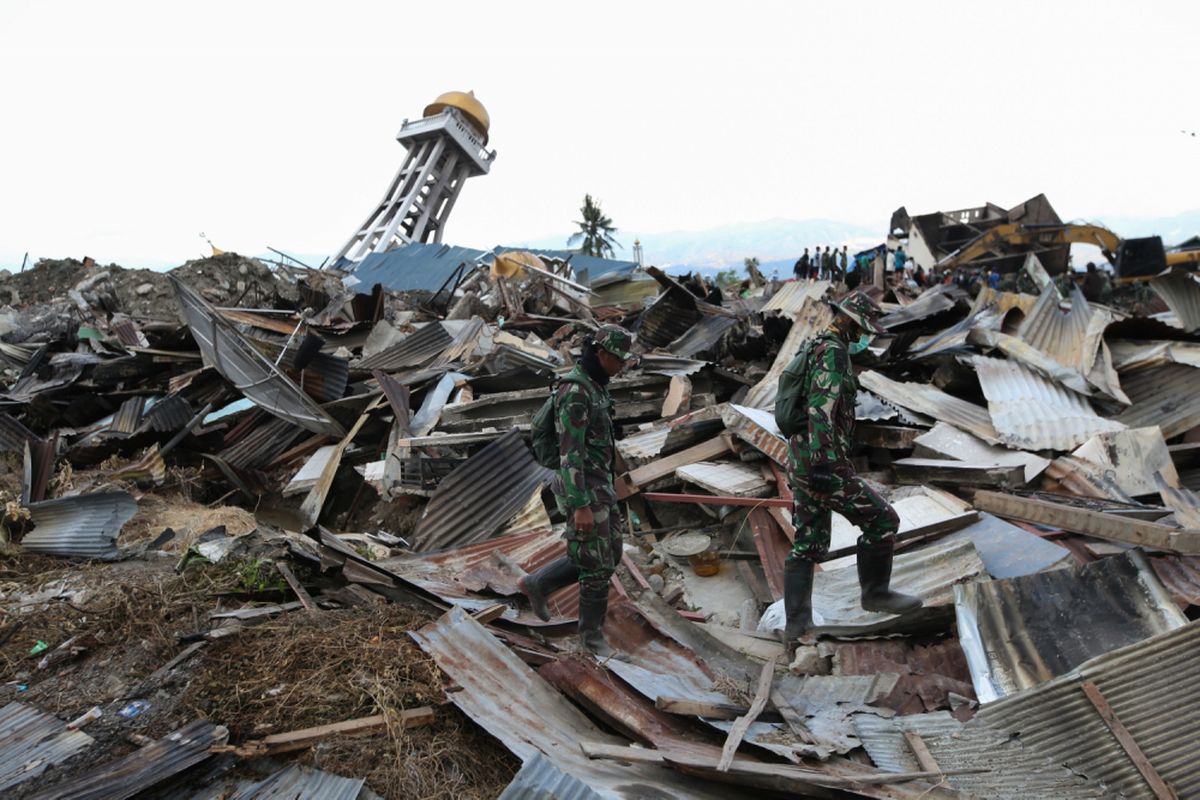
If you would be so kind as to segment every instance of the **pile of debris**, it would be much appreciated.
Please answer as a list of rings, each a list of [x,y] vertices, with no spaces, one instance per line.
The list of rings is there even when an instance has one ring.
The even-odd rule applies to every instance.
[[[832,318],[827,301],[845,289],[825,281],[753,282],[713,306],[661,270],[591,265],[589,278],[568,258],[499,249],[486,253],[426,245],[347,274],[274,265],[226,253],[161,274],[54,261],[0,280],[0,433],[7,546],[0,586],[0,788],[12,797],[63,796],[118,782],[124,796],[510,797],[954,796],[1200,796],[1192,742],[1200,731],[1200,661],[1200,404],[1200,284],[1186,271],[1153,279],[1162,303],[1102,306],[1031,271],[1037,295],[939,285],[922,292],[900,275],[866,288],[887,311],[884,334],[855,359],[859,382],[856,466],[902,517],[892,585],[924,600],[920,612],[899,617],[862,610],[854,564],[856,529],[835,514],[832,549],[814,579],[814,635],[789,664],[779,642],[783,563],[793,538],[785,443],[771,413],[782,369]],[[527,443],[530,420],[591,329],[610,321],[636,332],[637,363],[611,383],[619,454],[617,482],[625,544],[604,632],[621,657],[600,663],[574,646],[578,586],[552,594],[550,622],[535,617],[516,588],[525,573],[563,554],[562,519]],[[430,283],[430,258],[445,277]]]

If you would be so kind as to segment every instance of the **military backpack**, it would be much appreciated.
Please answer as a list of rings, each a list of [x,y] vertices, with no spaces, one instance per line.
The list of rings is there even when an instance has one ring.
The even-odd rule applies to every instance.
[[[808,398],[807,393],[808,361],[812,346],[816,340],[810,340],[804,344],[797,356],[787,365],[779,380],[774,415],[778,428],[783,435],[789,437],[806,432],[808,421]]]
[[[574,383],[588,389],[585,379],[568,374],[555,381],[551,388],[549,396],[532,418],[531,427],[531,443],[535,459],[540,465],[549,469],[558,469],[560,465],[560,444],[556,424],[555,402],[558,389],[562,383]]]

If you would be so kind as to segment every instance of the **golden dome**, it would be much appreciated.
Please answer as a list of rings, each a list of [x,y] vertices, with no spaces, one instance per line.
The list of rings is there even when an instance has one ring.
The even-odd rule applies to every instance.
[[[445,108],[450,107],[457,109],[476,127],[483,137],[484,145],[488,140],[488,133],[490,125],[490,116],[484,107],[475,97],[472,91],[467,92],[451,91],[439,95],[434,102],[424,109],[424,117],[428,118],[440,114]]]

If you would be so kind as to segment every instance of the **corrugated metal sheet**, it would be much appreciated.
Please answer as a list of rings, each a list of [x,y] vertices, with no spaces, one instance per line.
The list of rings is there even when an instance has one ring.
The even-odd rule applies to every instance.
[[[0,413],[0,452],[14,453],[21,452],[24,448],[27,439],[35,435],[20,422],[13,417],[5,413]]]
[[[762,314],[778,312],[790,317],[799,313],[809,299],[820,300],[829,290],[831,285],[830,281],[802,281],[798,280],[785,282],[779,289],[759,310]]]
[[[1049,474],[1077,495],[1103,498],[1129,503],[1135,502],[1132,498],[1159,492],[1156,476],[1165,479],[1167,487],[1179,485],[1179,477],[1159,428],[1147,427],[1102,434],[1090,439],[1070,455],[1058,458],[1050,465]]]
[[[731,461],[717,462],[706,462],[702,461],[678,468],[675,472],[676,478],[693,483],[716,495],[740,497],[763,497],[772,491],[772,485],[767,482],[757,465]]]
[[[1085,397],[1062,387],[1016,362],[978,356],[971,360],[987,401],[993,424],[1004,444],[1021,449],[1034,450],[1049,449],[1068,450],[1078,446],[1097,433],[1122,430],[1125,426],[1096,414]]]
[[[1070,299],[1070,310],[1064,314],[1059,309],[1059,296],[1056,289],[1051,285],[1046,287],[1036,304],[1018,330],[1017,337],[1062,365],[1073,369],[1085,376],[1091,384],[1109,396],[1125,401],[1119,381],[1111,363],[1111,357],[1103,340],[1104,331],[1114,318],[1111,310],[1098,306],[1090,306],[1079,288],[1074,286]]]
[[[603,797],[573,775],[560,769],[539,752],[525,762],[511,782],[499,796],[497,800],[599,800]]]
[[[225,728],[203,720],[196,720],[155,742],[120,758],[93,769],[73,780],[52,787],[35,795],[31,800],[61,800],[65,798],[105,798],[109,800],[123,800],[164,781],[210,757],[209,748],[226,743],[228,732]]]
[[[988,702],[1013,694],[1068,672],[1088,659],[1181,626],[1187,622],[1140,552],[1135,551],[1078,567],[1070,567],[1012,579],[964,583],[955,587],[958,630],[979,700]]]
[[[133,397],[124,401],[114,415],[113,420],[109,427],[110,432],[127,435],[134,433],[138,428],[141,422],[146,399],[142,397]]]
[[[1130,428],[1158,425],[1162,430],[1164,437],[1169,439],[1200,425],[1200,369],[1175,364],[1159,368],[1142,369],[1122,374],[1122,385],[1133,404],[1114,419]]]
[[[946,780],[950,786],[973,797],[1001,800],[1079,800],[1109,796],[1097,785],[1061,766],[1052,763],[1031,748],[1023,747],[1019,740],[981,725],[963,725],[945,711],[926,714],[899,716],[889,719],[860,714],[855,721],[857,732],[865,748],[877,766],[891,772],[906,772],[921,768],[903,735],[904,730],[920,734],[940,768],[948,770],[987,768],[983,773],[949,776]]]
[[[171,394],[156,401],[144,415],[144,419],[151,429],[157,432],[172,432],[183,429],[196,413],[191,404],[182,394]]]
[[[1114,367],[1121,372],[1130,370],[1160,366],[1173,363],[1195,367],[1200,367],[1200,343],[1164,340],[1160,341],[1136,341],[1120,339],[1116,340],[1108,339],[1107,343],[1112,356]]]
[[[417,643],[462,690],[449,694],[452,703],[501,742],[525,763],[540,753],[550,759],[557,768],[577,778],[604,798],[644,798],[651,786],[654,797],[664,800],[730,797],[727,791],[718,791],[669,769],[646,765],[590,760],[579,750],[580,741],[623,746],[626,741],[601,731],[582,712],[532,670],[464,610],[455,607],[437,621],[409,634]]]
[[[346,435],[341,425],[316,404],[226,321],[200,295],[173,276],[168,276],[179,298],[183,313],[193,337],[199,345],[206,364],[212,366],[244,394],[265,410],[293,424],[316,433],[340,437]]]
[[[681,357],[690,358],[715,347],[726,333],[739,321],[735,317],[713,316],[703,316],[683,334],[667,345],[667,349]]]
[[[788,464],[788,441],[780,432],[771,412],[729,403],[722,411],[722,419],[729,431],[758,449],[782,467]]]
[[[894,690],[878,702],[902,714],[922,713],[950,707],[950,692],[972,700],[974,693],[965,657],[956,638],[952,637],[944,641],[926,646],[915,645],[905,640],[870,640],[854,642],[822,642],[819,648],[832,650],[833,675],[861,675],[896,674],[898,678]]]
[[[440,322],[432,322],[406,336],[395,344],[358,362],[354,367],[359,370],[377,370],[392,371],[422,365],[439,355],[452,343],[453,338]]]
[[[366,780],[348,778],[297,764],[292,764],[260,782],[247,786],[230,796],[228,800],[357,800],[364,786]]]
[[[967,431],[989,443],[1001,444],[1001,437],[993,426],[990,414],[983,408],[948,394],[930,385],[895,381],[869,369],[858,376],[860,385],[892,404],[945,422]]]
[[[1149,559],[1158,577],[1180,606],[1185,608],[1189,605],[1200,606],[1200,557],[1167,555],[1154,557]]]
[[[368,287],[378,282],[389,290],[402,292],[414,290],[436,292],[463,266],[463,275],[475,268],[475,261],[486,255],[486,251],[437,243],[423,243],[413,242],[382,253],[370,253],[353,267],[352,275]]]
[[[657,426],[635,434],[631,434],[616,442],[617,449],[630,467],[637,466],[652,459],[661,452],[672,429],[666,426]]]
[[[523,507],[534,490],[548,482],[552,472],[537,463],[518,431],[511,430],[503,436],[483,448],[443,480],[427,506],[412,538],[413,550],[426,551],[474,543],[488,538]]]
[[[885,329],[892,330],[917,321],[924,320],[954,308],[958,298],[968,299],[966,293],[956,286],[939,284],[926,290],[912,302],[900,309],[882,316],[879,321]]]
[[[1005,313],[1014,308],[1019,309],[1023,315],[1028,315],[1038,301],[1038,296],[1020,293],[1004,292],[995,290],[985,286],[980,289],[971,308],[971,313],[975,314],[990,306],[1001,314]]]
[[[640,356],[638,364],[639,371],[646,374],[655,374],[673,376],[685,376],[693,374],[706,366],[708,362],[686,358],[651,354]]]
[[[648,304],[642,313],[635,328],[638,343],[649,349],[657,347],[666,347],[689,332],[695,323],[703,317],[698,309],[695,296],[681,287],[673,286]]]
[[[997,330],[976,329],[971,331],[967,338],[968,342],[983,350],[998,350],[1010,359],[1020,363],[1037,373],[1082,395],[1092,396],[1096,392],[1084,375],[1074,368],[1063,365],[1049,356],[1020,339]],[[1123,402],[1129,399],[1122,394],[1120,399]]]
[[[122,527],[137,512],[137,503],[127,492],[111,491],[60,498],[31,504],[29,508],[35,528],[20,541],[23,550],[62,556],[107,560],[118,556],[116,541]]]
[[[1174,271],[1166,275],[1155,278],[1150,282],[1150,286],[1163,300],[1179,321],[1182,328],[1190,332],[1200,329],[1200,284],[1192,274],[1182,271]]]
[[[1155,796],[1080,687],[1083,680],[1095,683],[1119,719],[1157,771],[1181,798],[1200,797],[1200,759],[1196,759],[1196,742],[1200,740],[1200,666],[1200,622],[1191,622],[1186,626],[1090,660],[1070,674],[1021,693],[981,707],[976,719],[1008,736],[1018,737],[1028,749],[1102,783],[1111,796],[1151,799]]]
[[[770,369],[757,384],[750,389],[743,401],[744,405],[754,408],[773,408],[778,390],[779,379],[790,362],[796,357],[803,345],[827,328],[833,317],[833,311],[829,305],[809,296],[794,317],[793,324]]]
[[[218,456],[229,465],[241,469],[262,468],[293,445],[305,433],[285,420],[274,418],[262,418],[261,416],[256,419],[257,424],[250,424],[245,432],[238,435],[233,443],[221,451]]]
[[[5,791],[21,783],[38,777],[50,766],[61,763],[93,743],[93,738],[78,730],[68,730],[65,723],[53,716],[25,703],[14,701],[0,708],[0,791]]]
[[[604,258],[585,254],[577,251],[556,249],[541,249],[501,246],[493,249],[492,253],[521,252],[530,252],[536,255],[560,261],[569,261],[570,266],[576,275],[586,274],[590,282],[602,276],[617,276],[628,277],[639,267],[638,262]]]
[[[943,422],[938,422],[931,430],[917,437],[915,442],[932,453],[976,464],[993,464],[1005,466],[1021,465],[1025,466],[1025,480],[1031,482],[1046,469],[1051,460],[1029,453],[992,445],[968,433]]]

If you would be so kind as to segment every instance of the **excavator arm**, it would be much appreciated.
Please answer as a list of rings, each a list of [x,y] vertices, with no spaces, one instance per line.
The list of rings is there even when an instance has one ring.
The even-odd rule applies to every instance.
[[[1085,243],[1100,246],[1107,258],[1114,263],[1120,250],[1121,240],[1111,231],[1101,226],[1086,224],[1045,225],[1029,226],[1018,223],[1004,223],[986,231],[942,259],[936,265],[938,269],[950,270],[988,254],[1004,255],[1006,247],[1028,247],[1036,244],[1045,247],[1051,247],[1077,243]]]

